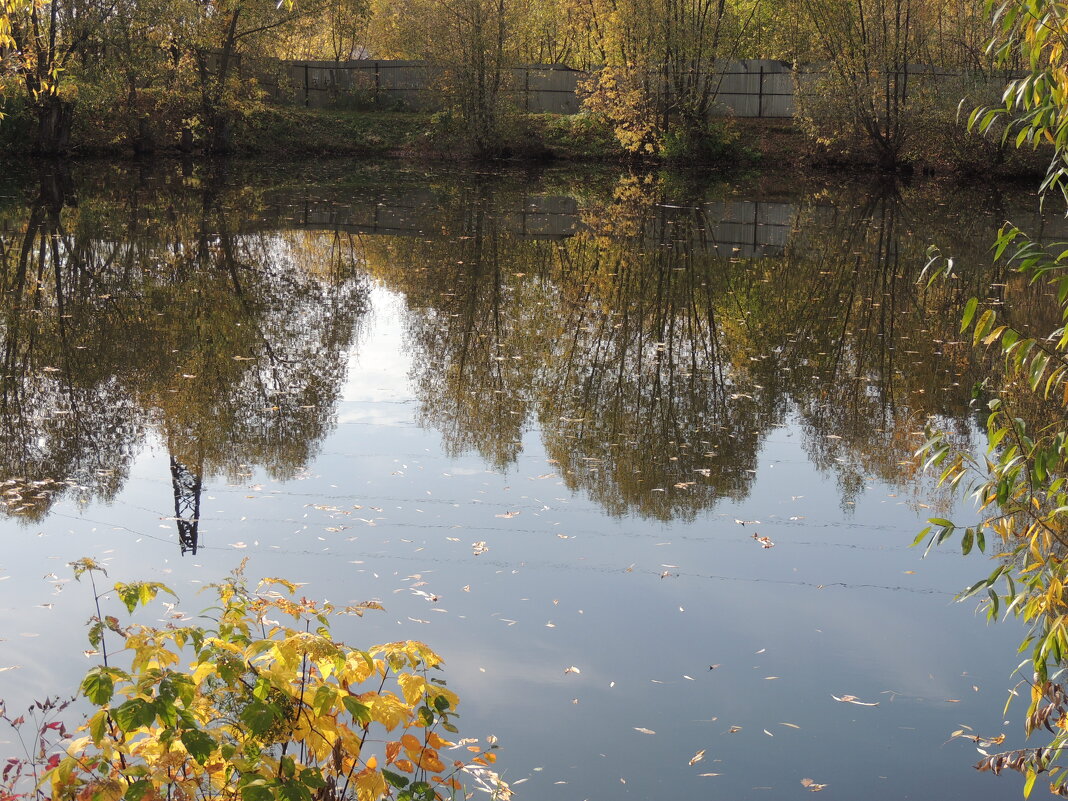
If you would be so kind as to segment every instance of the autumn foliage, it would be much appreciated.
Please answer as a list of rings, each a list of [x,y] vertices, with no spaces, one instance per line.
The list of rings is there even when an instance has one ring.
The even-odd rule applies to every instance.
[[[298,585],[278,578],[263,580],[255,590],[249,588],[240,570],[212,588],[217,598],[207,625],[121,625],[117,617],[96,615],[91,621],[90,638],[103,655],[103,663],[87,672],[80,691],[96,709],[60,758],[48,765],[41,784],[55,801],[146,801],[158,799],[231,799],[245,801],[371,801],[382,798],[428,801],[464,795],[464,782],[497,798],[511,797],[508,788],[491,769],[495,745],[480,746],[472,739],[447,739],[458,733],[454,721],[459,700],[439,675],[442,659],[421,641],[400,641],[359,650],[332,638],[329,624],[336,615],[360,615],[379,606],[375,602],[342,608],[300,597]],[[131,613],[168,589],[159,583],[116,584],[114,592]],[[124,668],[107,651],[107,638],[123,640]],[[81,560],[74,565],[77,576],[104,572],[96,562]]]

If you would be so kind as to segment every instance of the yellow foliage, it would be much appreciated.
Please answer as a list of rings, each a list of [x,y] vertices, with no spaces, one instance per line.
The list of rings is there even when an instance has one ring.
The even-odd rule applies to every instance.
[[[410,705],[416,705],[421,701],[426,690],[427,682],[423,677],[412,674],[398,674],[397,681],[401,688],[406,701]]]
[[[208,796],[224,801],[241,801],[242,788],[274,781],[281,775],[304,784],[313,797],[325,781],[338,786],[353,774],[357,801],[375,801],[389,794],[389,785],[379,767],[380,759],[424,782],[446,769],[436,749],[450,744],[433,730],[439,724],[449,725],[449,711],[422,706],[428,693],[448,699],[450,710],[458,701],[454,693],[426,682],[425,671],[441,663],[441,658],[422,642],[393,642],[362,652],[333,640],[329,634],[330,606],[279,598],[273,589],[268,597],[249,593],[239,575],[215,588],[222,606],[219,629],[181,632],[136,625],[129,629],[125,651],[133,668],[130,677],[108,666],[90,671],[81,689],[99,709],[84,727],[90,733],[71,742],[68,757],[46,774],[54,801],[119,801],[134,782],[142,783],[137,797],[148,800],[166,797],[181,801]],[[317,633],[279,625],[263,636],[258,617],[266,607],[302,610],[295,626],[318,623]],[[204,642],[185,671],[177,668],[178,654],[166,647],[180,638],[183,643]],[[384,739],[377,728],[388,730],[414,728],[424,733],[426,745],[409,732],[371,752]],[[273,578],[270,585],[293,593],[299,585]],[[288,753],[300,755],[300,763],[274,745],[297,745]],[[360,693],[352,691],[368,680],[375,689]],[[412,759],[396,760],[404,747]]]
[[[358,801],[375,801],[385,795],[388,790],[388,786],[380,771],[374,770],[365,770],[357,774],[355,781]]]

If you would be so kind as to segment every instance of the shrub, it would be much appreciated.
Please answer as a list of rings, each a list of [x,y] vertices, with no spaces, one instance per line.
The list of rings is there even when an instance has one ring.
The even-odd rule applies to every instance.
[[[402,801],[434,801],[463,791],[463,778],[497,798],[510,798],[510,790],[488,766],[495,760],[494,744],[479,748],[472,740],[450,741],[459,700],[439,675],[442,659],[421,641],[394,642],[362,650],[333,639],[330,629],[331,618],[381,608],[375,602],[340,608],[298,597],[298,585],[280,578],[266,579],[250,591],[240,568],[228,580],[212,586],[217,600],[207,625],[123,626],[116,617],[101,615],[97,595],[97,613],[90,621],[89,641],[103,653],[103,663],[88,672],[79,690],[96,709],[60,759],[53,758],[43,779],[54,801],[137,801],[166,798],[211,798],[223,801],[369,801],[390,796]],[[130,613],[169,589],[158,583],[115,584],[114,592]],[[108,653],[107,639],[121,638],[129,666],[117,667]],[[103,567],[85,558],[73,564],[76,577],[102,575]],[[447,751],[466,747],[464,759],[447,757]]]

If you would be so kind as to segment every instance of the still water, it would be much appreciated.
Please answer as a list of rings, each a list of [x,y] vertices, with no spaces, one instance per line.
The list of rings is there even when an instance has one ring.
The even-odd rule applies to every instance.
[[[792,798],[806,792],[802,778],[826,785],[826,798],[983,800],[1018,797],[1019,777],[975,773],[973,744],[949,736],[963,724],[1021,746],[1023,703],[1003,714],[1021,631],[1013,622],[992,627],[953,594],[991,570],[982,557],[907,548],[927,516],[954,514],[953,501],[920,475],[913,453],[932,416],[962,443],[983,448],[973,387],[986,371],[956,334],[962,302],[991,285],[1017,318],[1043,321],[1050,309],[992,268],[986,247],[1004,218],[1041,230],[1033,195],[927,185],[805,184],[611,172],[476,173],[341,164],[297,171],[237,166],[136,170],[98,165],[9,175],[0,188],[2,558],[0,562],[0,694],[12,711],[45,694],[72,693],[89,664],[83,624],[92,612],[90,588],[72,581],[67,562],[86,555],[106,561],[111,580],[164,580],[182,597],[159,617],[202,610],[196,587],[223,577],[247,557],[249,574],[306,582],[305,594],[340,603],[379,600],[387,609],[336,629],[352,644],[422,639],[445,657],[448,682],[461,696],[461,733],[500,738],[499,768],[521,799]],[[919,279],[931,242],[957,258],[959,280],[929,289]]]

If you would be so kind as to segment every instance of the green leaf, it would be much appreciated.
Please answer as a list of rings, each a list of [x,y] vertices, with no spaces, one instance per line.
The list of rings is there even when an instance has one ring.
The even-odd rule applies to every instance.
[[[351,696],[345,696],[342,700],[343,704],[348,712],[356,722],[362,725],[370,722],[370,709]]]
[[[297,781],[285,781],[279,786],[278,793],[278,798],[282,801],[312,801],[312,796],[310,790],[303,784]]]
[[[962,538],[961,545],[962,554],[967,555],[971,552],[974,542],[974,530],[971,528],[967,528]]]
[[[114,694],[114,683],[112,677],[97,667],[87,675],[81,684],[81,691],[92,703],[99,706],[108,703]]]
[[[974,316],[978,306],[978,297],[972,297],[967,303],[964,310],[960,328],[960,332],[963,333],[969,326]]]
[[[326,787],[326,782],[323,778],[321,771],[314,768],[306,768],[300,771],[299,781],[307,787],[313,789],[318,790]]]
[[[279,766],[278,771],[280,776],[287,779],[292,779],[296,773],[296,764],[292,755],[283,755],[279,761]]]
[[[152,704],[142,698],[133,698],[111,711],[112,715],[121,730],[128,733],[141,727],[151,725],[155,718],[155,712]]]
[[[180,738],[189,753],[199,764],[203,765],[215,750],[217,744],[211,736],[204,732],[196,730],[186,730],[181,733]]]
[[[102,741],[106,733],[107,729],[108,714],[107,710],[100,710],[90,719],[88,724],[90,735],[94,744],[97,745]]]
[[[382,769],[381,771],[383,776],[388,783],[396,788],[403,789],[407,786],[410,780],[409,778],[393,772],[387,769]]]
[[[141,779],[130,784],[123,797],[125,801],[141,801],[152,789],[152,781],[145,779]]]
[[[275,797],[274,789],[260,780],[260,783],[253,783],[245,785],[241,789],[241,795],[242,801],[274,801]]]
[[[427,727],[432,726],[434,722],[435,718],[433,711],[425,705],[419,708],[418,713],[420,718]]]
[[[995,317],[993,310],[987,309],[980,317],[976,324],[973,336],[973,343],[977,345],[986,335],[993,324]]]
[[[314,696],[312,704],[313,711],[316,716],[321,716],[335,704],[338,696],[338,692],[334,687],[324,684],[317,689]]]
[[[1027,775],[1023,790],[1023,795],[1025,799],[1028,798],[1032,791],[1038,774],[1032,769],[1028,768]]]
[[[241,711],[239,716],[242,722],[248,726],[251,733],[255,736],[261,735],[268,731],[274,724],[277,717],[277,711],[273,706],[254,699]]]

